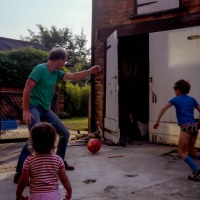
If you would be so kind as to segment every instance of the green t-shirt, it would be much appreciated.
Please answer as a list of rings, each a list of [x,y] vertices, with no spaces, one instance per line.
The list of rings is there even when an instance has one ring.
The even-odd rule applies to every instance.
[[[30,96],[30,104],[32,105],[41,106],[46,110],[48,110],[50,108],[51,102],[53,97],[56,84],[56,83],[58,80],[62,80],[63,77],[65,72],[64,72],[60,70],[54,70],[51,74],[46,64],[44,63],[39,65],[38,65],[34,68],[29,76],[29,78],[35,81],[36,83],[35,87],[32,90]]]

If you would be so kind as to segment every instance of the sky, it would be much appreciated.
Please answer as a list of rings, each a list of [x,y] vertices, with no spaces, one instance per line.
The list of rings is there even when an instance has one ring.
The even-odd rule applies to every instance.
[[[29,36],[28,29],[37,33],[39,29],[37,28],[36,24],[40,24],[49,30],[52,26],[56,26],[57,29],[69,28],[72,31],[73,35],[80,34],[83,28],[84,33],[87,38],[87,47],[90,47],[91,43],[91,33],[92,11],[92,0],[0,0],[0,6],[1,10],[0,15],[0,37],[2,37],[20,40],[20,36],[24,37]]]

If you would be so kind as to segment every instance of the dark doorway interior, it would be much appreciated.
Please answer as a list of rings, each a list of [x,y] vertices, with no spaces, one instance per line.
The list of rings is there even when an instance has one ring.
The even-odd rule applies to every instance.
[[[129,141],[138,140],[148,139],[148,135],[142,136],[140,129],[138,127],[138,123],[146,125],[149,120],[149,37],[147,33],[142,35],[137,35],[119,38],[118,52],[119,64],[119,118],[120,138],[120,142],[125,144]]]

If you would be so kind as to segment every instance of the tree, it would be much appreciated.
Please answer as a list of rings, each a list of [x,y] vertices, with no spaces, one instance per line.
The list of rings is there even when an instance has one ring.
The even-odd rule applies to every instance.
[[[86,35],[84,35],[84,33],[83,28],[80,35],[75,35],[74,39],[75,43],[76,44],[74,44],[76,48],[75,49],[74,56],[75,54],[75,63],[77,62],[84,61],[88,61],[88,57],[90,54],[90,49],[86,49],[86,45],[87,41],[86,39]]]
[[[28,28],[28,31],[30,35],[31,36],[22,37],[21,35],[21,39],[27,41],[43,44],[46,48],[51,49],[58,46],[65,48],[68,52],[69,56],[69,59],[72,65],[76,64],[78,62],[83,61],[83,60],[88,62],[90,61],[89,56],[90,58],[90,49],[87,49],[86,46],[87,42],[86,37],[84,34],[83,28],[80,35],[73,35],[70,29],[67,28],[57,29],[56,26],[51,26],[51,29],[49,30],[40,24],[38,24],[36,25],[39,30],[38,34]]]
[[[73,34],[70,29],[67,28],[57,29],[56,26],[51,26],[50,30],[49,30],[40,24],[36,25],[39,30],[39,32],[37,33],[29,29],[28,30],[30,36],[22,37],[21,35],[21,39],[24,40],[32,42],[39,43],[43,45],[50,50],[54,47],[58,46],[62,47],[66,49],[69,55],[69,62],[72,66],[73,67],[69,71],[74,72],[84,70],[90,68],[91,63],[90,62],[90,55],[91,55],[90,51],[91,50],[86,48],[87,41],[86,36],[84,33],[83,28],[80,35],[73,35]],[[78,83],[80,87],[81,86],[86,85],[84,84],[89,82],[88,78],[85,78],[85,79],[77,81],[73,81],[74,84]]]
[[[53,48],[53,47],[60,46],[66,49],[74,49],[73,38],[72,32],[67,28],[59,29],[58,30],[55,26],[51,26],[51,29],[49,30],[41,25],[42,24],[38,24],[36,25],[40,32],[36,33],[28,28],[28,31],[30,35],[31,36],[21,37],[22,41],[23,40],[32,42],[37,43],[43,44],[45,47],[49,49],[49,50]]]

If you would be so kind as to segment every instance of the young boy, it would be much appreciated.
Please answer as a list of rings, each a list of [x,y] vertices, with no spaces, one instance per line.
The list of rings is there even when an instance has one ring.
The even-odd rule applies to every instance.
[[[189,166],[192,170],[193,171],[192,175],[188,177],[188,179],[195,180],[199,178],[200,178],[200,170],[197,165],[192,158],[193,157],[197,157],[200,161],[200,153],[194,149],[194,148],[198,134],[198,130],[200,127],[200,118],[197,124],[195,121],[194,116],[194,108],[198,110],[200,113],[200,106],[194,98],[186,94],[188,94],[190,90],[190,85],[187,81],[183,80],[179,80],[174,84],[174,88],[176,97],[172,98],[160,111],[157,119],[156,122],[152,128],[157,129],[159,125],[160,120],[163,115],[171,106],[175,106],[178,124],[180,127],[180,133],[178,145],[178,151],[179,155]]]

